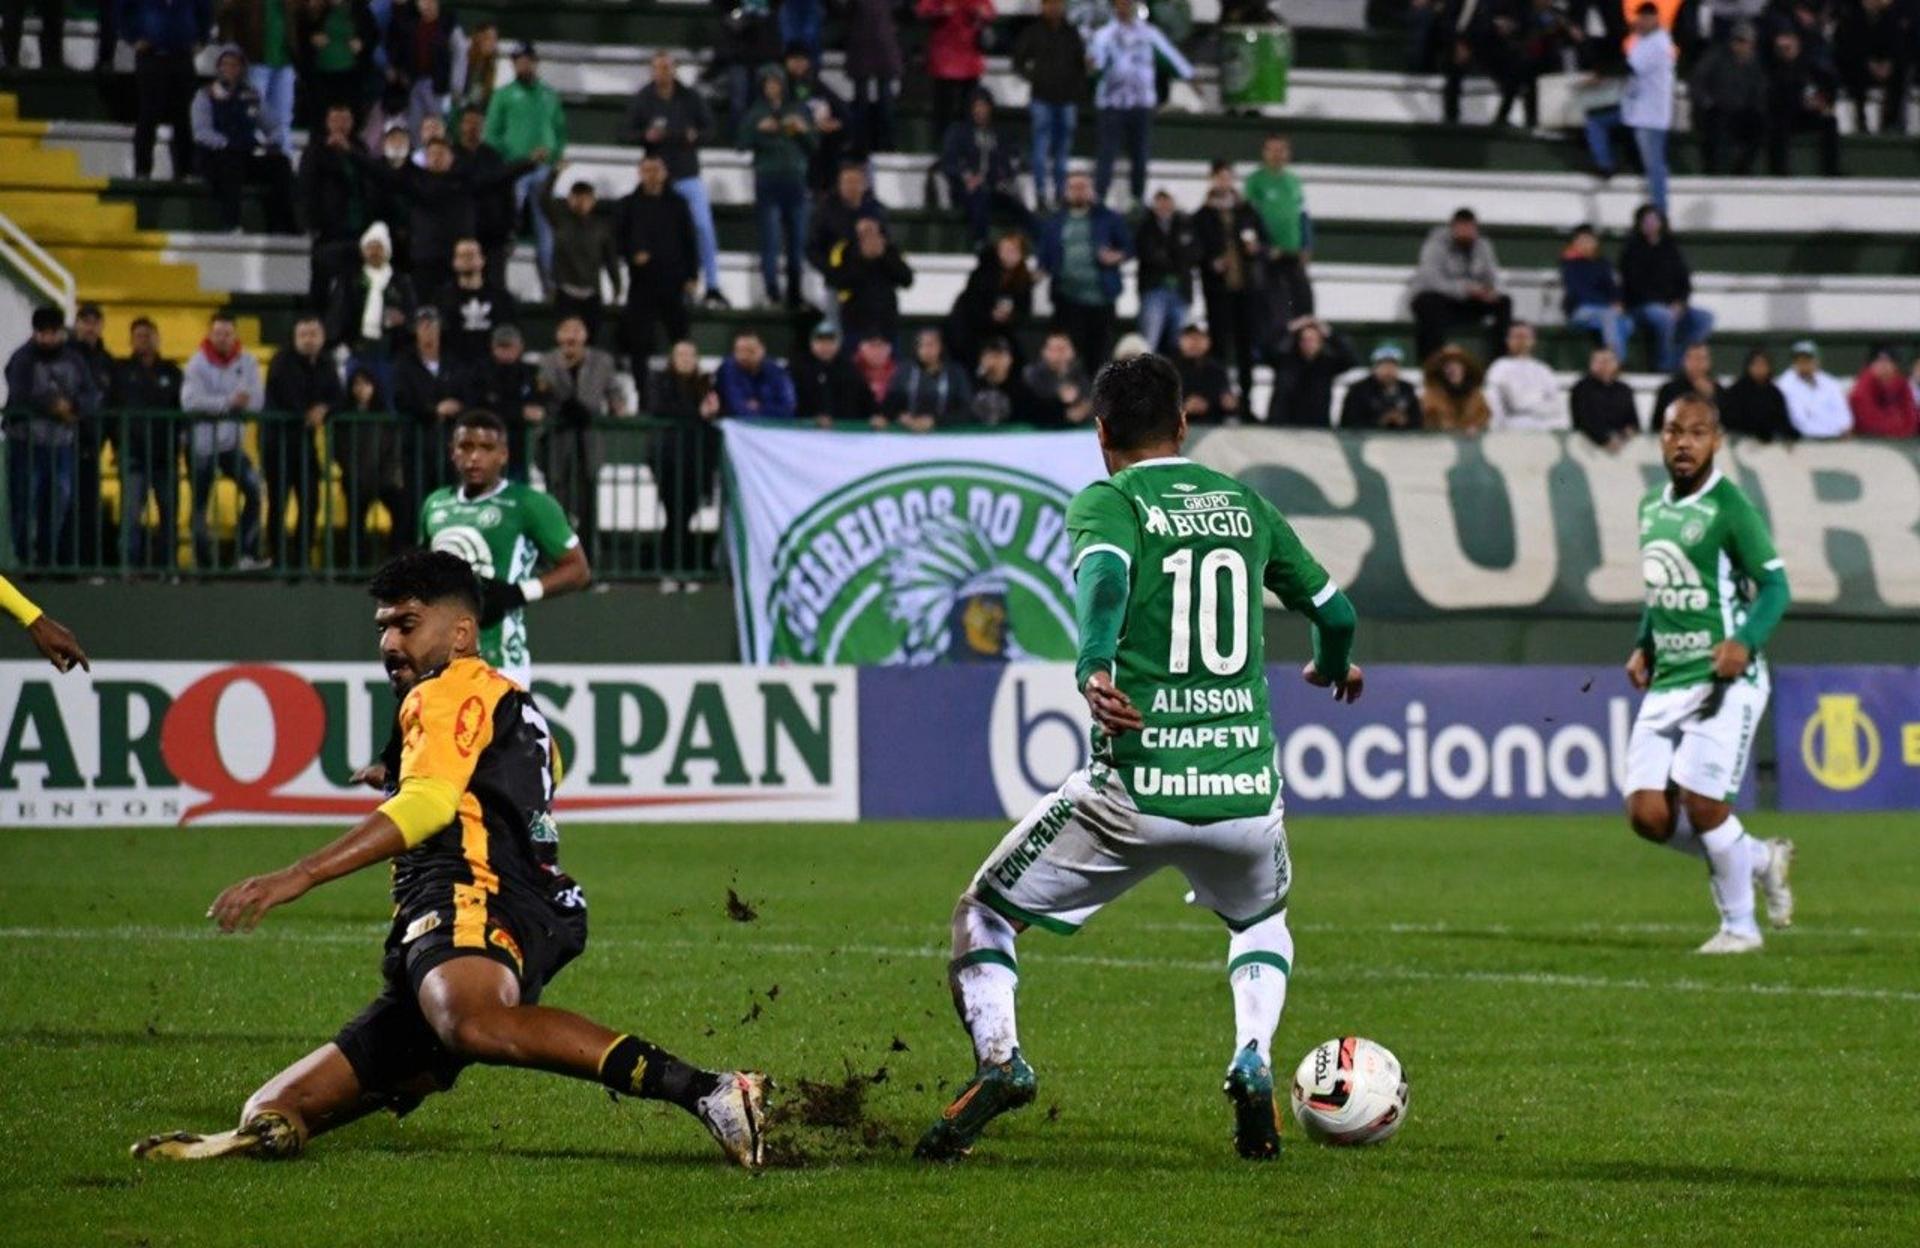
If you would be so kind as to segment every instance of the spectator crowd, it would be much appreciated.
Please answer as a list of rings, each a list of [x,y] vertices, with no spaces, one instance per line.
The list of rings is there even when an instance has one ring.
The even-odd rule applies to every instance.
[[[1552,0],[1408,0],[1414,67],[1439,74],[1450,121],[1471,73],[1498,84],[1496,121],[1537,123],[1539,79],[1574,68],[1585,75],[1585,138],[1600,178],[1636,156],[1648,193],[1615,244],[1602,223],[1570,224],[1557,275],[1566,325],[1593,338],[1587,370],[1569,389],[1550,366],[1474,210],[1459,208],[1406,257],[1412,342],[1359,351],[1315,306],[1313,218],[1288,134],[1268,133],[1242,166],[1216,159],[1194,204],[1153,185],[1152,131],[1170,81],[1194,77],[1194,48],[1131,0],[1042,0],[1037,17],[997,44],[993,0],[847,0],[840,28],[847,92],[821,78],[822,6],[797,0],[730,7],[699,67],[654,50],[621,122],[620,139],[640,151],[635,189],[608,203],[592,179],[569,176],[567,104],[543,75],[539,49],[433,0],[116,0],[102,14],[101,47],[130,47],[138,96],[132,171],[152,177],[160,127],[170,127],[169,173],[203,182],[221,228],[242,230],[251,189],[271,233],[306,235],[312,277],[291,333],[264,366],[231,317],[217,316],[182,366],[169,361],[152,321],[134,321],[122,357],[102,341],[99,309],[42,309],[6,368],[9,525],[20,562],[174,570],[183,508],[195,569],[362,564],[411,540],[417,503],[446,480],[444,435],[461,411],[485,407],[506,423],[515,478],[538,474],[591,548],[598,527],[604,422],[640,411],[663,423],[648,452],[667,546],[708,559],[692,518],[714,494],[720,416],[855,422],[907,431],[1004,424],[1066,429],[1086,422],[1091,375],[1118,350],[1164,352],[1179,368],[1190,421],[1392,430],[1574,430],[1616,449],[1642,428],[1624,371],[1636,353],[1670,379],[1654,407],[1690,391],[1714,397],[1730,430],[1760,438],[1920,435],[1920,366],[1877,346],[1848,385],[1824,370],[1816,341],[1751,354],[1730,386],[1713,372],[1714,311],[1697,300],[1687,251],[1668,220],[1668,143],[1684,83],[1704,170],[1786,172],[1790,138],[1812,133],[1822,173],[1838,173],[1838,109],[1850,102],[1860,130],[1904,128],[1917,28],[1905,0],[1556,3]],[[965,234],[973,265],[944,317],[909,325],[900,303],[929,267],[875,187],[873,157],[899,144],[898,92],[925,86],[933,127],[929,228]],[[737,327],[711,374],[693,337],[694,316],[728,311],[706,153],[731,144],[750,169],[760,306],[786,314],[799,346],[783,361],[758,329]],[[1004,52],[1029,89],[1023,134],[986,85],[985,47]],[[508,271],[525,237],[550,341],[532,343]],[[118,524],[100,506],[103,446],[119,472]],[[23,5],[9,5],[0,56],[17,65]],[[924,61],[906,65],[900,22],[924,26]],[[217,541],[208,503],[226,489],[233,540]],[[1091,168],[1068,159],[1090,119]],[[390,519],[378,534],[364,520],[377,501]],[[350,519],[335,523],[336,482]]]

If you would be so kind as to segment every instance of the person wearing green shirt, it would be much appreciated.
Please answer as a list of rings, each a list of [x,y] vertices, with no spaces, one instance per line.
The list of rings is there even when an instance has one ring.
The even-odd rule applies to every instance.
[[[973,1042],[977,1071],[917,1146],[918,1157],[950,1160],[966,1153],[992,1117],[1033,1101],[1037,1078],[1020,1051],[1015,1025],[1016,935],[1028,927],[1070,935],[1102,908],[1165,866],[1179,870],[1192,890],[1189,901],[1215,911],[1229,932],[1227,966],[1237,1029],[1225,1086],[1234,1114],[1237,1151],[1248,1159],[1272,1159],[1280,1152],[1269,1045],[1283,1008],[1294,947],[1286,919],[1290,871],[1264,655],[1264,590],[1313,623],[1306,681],[1352,703],[1363,691],[1363,672],[1350,661],[1356,625],[1354,608],[1273,505],[1241,482],[1180,456],[1187,429],[1178,373],[1167,359],[1148,353],[1104,367],[1093,385],[1092,412],[1108,477],[1083,489],[1068,507],[1079,641],[1076,681],[1092,711],[1091,760],[1013,829],[988,858],[954,909],[949,981],[958,1013]]]
[[[1638,513],[1645,600],[1638,637],[1625,666],[1631,683],[1646,692],[1629,737],[1625,784],[1629,822],[1640,837],[1707,861],[1721,928],[1698,951],[1708,955],[1757,951],[1763,943],[1755,918],[1755,884],[1763,886],[1769,918],[1777,928],[1791,924],[1794,899],[1787,879],[1794,851],[1792,841],[1750,837],[1732,806],[1745,780],[1751,749],[1768,701],[1769,673],[1762,651],[1790,602],[1787,578],[1764,519],[1741,489],[1713,465],[1723,437],[1719,414],[1711,400],[1688,393],[1660,412],[1662,453],[1670,484],[1643,497]]]
[[[751,153],[762,276],[769,303],[779,303],[783,297],[780,281],[781,257],[784,246],[787,277],[784,300],[790,308],[801,304],[802,263],[809,216],[807,172],[818,138],[811,111],[789,98],[786,75],[778,65],[768,65],[759,72],[760,96],[739,121],[739,146]]]
[[[560,505],[549,494],[505,478],[509,454],[505,423],[496,413],[475,409],[458,416],[453,430],[451,456],[460,484],[435,491],[421,506],[420,541],[429,548],[457,554],[472,566],[481,583],[484,612],[481,620],[480,653],[486,662],[525,688],[530,687],[531,661],[524,607],[535,601],[585,589],[592,580],[587,558]],[[536,575],[536,567],[544,561],[548,571]]]
[[[1267,262],[1268,324],[1282,326],[1314,311],[1314,299],[1308,270],[1312,244],[1312,220],[1305,206],[1303,182],[1290,167],[1292,151],[1289,137],[1272,133],[1263,140],[1261,166],[1247,177],[1243,192],[1265,227],[1272,250]]]
[[[529,160],[540,166],[521,176],[513,185],[514,211],[517,219],[531,198],[550,193],[551,168],[560,162],[566,150],[567,138],[564,109],[557,91],[539,79],[537,51],[531,42],[520,42],[511,55],[514,79],[496,89],[488,103],[482,141],[496,150],[508,165]],[[539,275],[544,288],[551,294],[554,239],[547,213],[535,210],[532,215]]]

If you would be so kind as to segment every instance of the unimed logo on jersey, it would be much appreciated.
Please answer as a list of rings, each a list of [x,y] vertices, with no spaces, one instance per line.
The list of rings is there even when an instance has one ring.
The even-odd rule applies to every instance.
[[[888,467],[822,495],[786,529],[773,554],[764,612],[772,627],[772,658],[802,662],[923,665],[938,663],[1072,658],[1075,635],[1066,515],[1071,493],[1055,481],[1016,469],[977,462],[945,460]]]
[[[95,663],[93,672],[55,676],[43,663],[0,663],[0,826],[186,824],[199,822],[344,821],[372,810],[380,795],[352,784],[354,770],[375,758],[389,737],[394,698],[376,664]],[[567,773],[554,802],[562,828],[570,820],[724,819],[846,819],[858,813],[858,732],[853,671],[833,667],[783,671],[689,665],[650,667],[552,665],[537,669],[533,689]],[[459,710],[455,747],[479,748],[486,717],[477,700]]]

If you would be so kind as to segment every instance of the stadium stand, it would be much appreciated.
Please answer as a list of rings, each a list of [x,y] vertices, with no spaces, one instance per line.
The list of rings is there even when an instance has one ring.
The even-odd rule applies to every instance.
[[[1603,233],[1603,253],[1615,260],[1646,190],[1637,174],[1598,179],[1578,133],[1580,78],[1573,59],[1541,85],[1542,130],[1489,125],[1497,92],[1485,79],[1468,80],[1459,124],[1443,124],[1445,80],[1409,70],[1409,39],[1402,30],[1360,28],[1360,14],[1391,17],[1399,5],[1276,3],[1293,22],[1286,105],[1238,112],[1223,107],[1216,4],[1196,3],[1183,43],[1201,70],[1192,83],[1173,83],[1153,127],[1149,183],[1192,212],[1203,203],[1210,161],[1232,161],[1239,176],[1255,168],[1264,136],[1288,134],[1311,217],[1313,309],[1363,361],[1376,347],[1414,342],[1410,280],[1425,237],[1459,208],[1472,209],[1497,253],[1513,315],[1539,326],[1538,352],[1568,389],[1585,369],[1593,334],[1564,324],[1558,264],[1570,228],[1589,221]],[[246,233],[224,233],[204,185],[173,178],[163,143],[152,179],[129,178],[133,131],[124,82],[92,73],[97,29],[81,20],[66,28],[66,69],[38,68],[31,36],[20,69],[0,70],[0,208],[74,274],[80,299],[103,305],[116,352],[134,315],[156,319],[172,354],[198,341],[208,311],[223,306],[240,316],[241,337],[268,359],[310,297],[308,238],[267,234],[260,190],[246,191]],[[1795,138],[1788,177],[1704,176],[1689,123],[1684,73],[1672,162],[1671,218],[1692,272],[1692,301],[1712,312],[1718,371],[1731,375],[1748,349],[1817,338],[1833,371],[1849,377],[1874,345],[1920,333],[1920,222],[1910,207],[1920,183],[1920,147],[1902,133],[1861,134],[1853,108],[1836,108],[1844,179],[1818,178],[1813,137]],[[628,107],[656,48],[673,50],[684,82],[709,93],[724,132],[701,139],[702,178],[713,204],[724,307],[691,306],[691,336],[710,367],[743,329],[757,332],[776,357],[804,353],[814,314],[768,306],[760,285],[753,171],[748,154],[727,141],[726,85],[701,71],[727,34],[724,10],[692,3],[565,0],[530,7],[482,0],[457,6],[466,29],[497,22],[502,40],[498,80],[509,80],[507,47],[523,39],[538,44],[541,75],[564,99],[568,144],[559,190],[580,179],[595,185],[603,215],[634,188],[641,150],[623,135]],[[873,189],[916,279],[899,297],[903,357],[913,332],[944,323],[977,263],[965,223],[935,173],[939,143],[915,67],[924,59],[924,27],[902,11],[898,28],[908,67],[894,125],[895,149],[871,157]],[[1006,54],[1038,5],[1000,3],[980,85],[994,93],[996,127],[1025,163],[1027,88]],[[552,344],[556,319],[527,241],[520,242],[506,270],[530,348]],[[1664,378],[1643,333],[1626,363],[1643,421]],[[653,511],[646,467],[610,465],[608,473],[645,491],[602,513],[647,517]],[[854,93],[842,40],[828,38],[821,79],[844,98]],[[1052,305],[1044,279],[1018,344],[1031,356]],[[1094,154],[1095,123],[1084,108],[1073,153],[1079,166]],[[1273,370],[1263,361],[1246,411],[1265,414]],[[1124,330],[1139,306],[1131,261],[1117,308]],[[646,365],[634,360],[622,380],[631,401],[644,389]],[[1479,334],[1461,325],[1450,336],[1480,352]],[[815,281],[806,293],[823,306],[828,293]],[[1903,98],[1885,103],[1899,117],[1910,111]],[[1126,209],[1123,177],[1113,202]]]

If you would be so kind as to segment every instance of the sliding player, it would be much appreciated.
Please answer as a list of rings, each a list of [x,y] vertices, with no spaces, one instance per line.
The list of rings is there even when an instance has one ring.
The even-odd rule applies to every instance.
[[[229,1155],[292,1157],[312,1138],[384,1107],[405,1115],[431,1093],[450,1090],[461,1069],[474,1062],[542,1070],[602,1084],[619,1094],[673,1102],[699,1119],[733,1162],[751,1168],[763,1162],[763,1074],[703,1071],[632,1035],[619,1033],[571,1012],[536,1004],[545,985],[585,947],[586,917],[583,892],[557,865],[558,831],[549,809],[558,767],[547,726],[528,694],[478,658],[480,593],[470,566],[449,552],[416,551],[390,562],[371,582],[382,656],[401,704],[392,796],[346,835],[285,869],[242,881],[221,893],[207,912],[223,931],[251,930],[268,911],[323,883],[391,859],[395,911],[386,945],[383,992],[330,1041],[272,1078],[248,1099],[238,1129],[207,1136],[183,1133],[153,1136],[133,1146],[136,1157],[191,1160]]]
[[[1236,1147],[1245,1158],[1276,1158],[1280,1147],[1270,1056],[1294,953],[1286,916],[1290,872],[1264,665],[1262,588],[1312,620],[1313,655],[1305,679],[1350,702],[1362,694],[1362,670],[1349,662],[1356,618],[1350,604],[1272,505],[1239,482],[1179,456],[1187,430],[1177,374],[1165,359],[1150,354],[1104,367],[1093,388],[1092,408],[1109,478],[1083,489],[1070,506],[1080,647],[1076,676],[1094,719],[1092,760],[1022,821],[990,856],[954,910],[950,987],[976,1054],[977,1071],[919,1143],[915,1155],[935,1160],[963,1156],[993,1117],[1033,1101],[1037,1078],[1019,1049],[1015,1023],[1016,935],[1030,926],[1071,935],[1102,907],[1164,866],[1177,868],[1192,886],[1193,900],[1218,912],[1230,933],[1226,966],[1234,1003],[1237,1037],[1224,1088],[1235,1110]]]
[[[1662,415],[1661,448],[1671,484],[1644,497],[1639,512],[1645,603],[1637,642],[1625,665],[1634,687],[1647,690],[1629,738],[1626,803],[1630,824],[1641,837],[1707,861],[1721,928],[1697,950],[1706,955],[1757,951],[1764,944],[1755,918],[1754,883],[1762,884],[1772,925],[1790,926],[1794,899],[1787,880],[1794,850],[1792,841],[1750,837],[1731,806],[1745,777],[1752,742],[1769,699],[1769,672],[1761,651],[1790,603],[1787,579],[1764,520],[1740,488],[1713,466],[1723,440],[1718,411],[1706,400],[1690,394],[1674,401]]]

